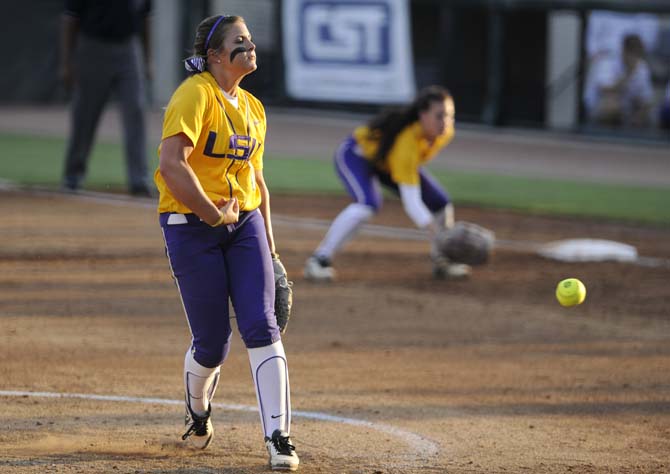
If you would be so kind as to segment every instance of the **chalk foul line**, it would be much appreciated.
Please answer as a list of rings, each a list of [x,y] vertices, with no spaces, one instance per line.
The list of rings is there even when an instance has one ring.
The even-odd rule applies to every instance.
[[[66,193],[46,187],[20,185],[0,179],[0,191],[22,191],[38,195],[56,196],[106,204],[111,205],[141,208],[156,208],[156,203],[154,199],[133,197],[125,195],[92,191],[80,191],[76,193]],[[419,229],[395,227],[371,224],[363,224],[359,232],[363,235],[391,239],[426,241],[426,233]],[[324,231],[329,228],[331,221],[321,219],[273,214],[273,224],[286,226],[292,228],[310,229]],[[536,253],[542,255],[542,250],[547,244],[538,242],[515,240],[496,239],[495,248],[526,253]],[[626,262],[640,266],[655,268],[670,268],[670,259],[641,256]]]
[[[372,429],[395,437],[406,443],[412,451],[411,457],[424,459],[436,456],[439,451],[438,444],[417,434],[391,425],[359,419],[343,417],[320,412],[315,412],[299,410],[292,411],[292,416],[313,420],[331,422]],[[119,402],[164,405],[183,405],[184,401],[159,398],[73,393],[44,392],[30,391],[11,391],[0,390],[0,396],[11,397],[78,399],[109,402]],[[216,408],[247,412],[258,412],[257,407],[237,404],[215,403],[211,405]]]

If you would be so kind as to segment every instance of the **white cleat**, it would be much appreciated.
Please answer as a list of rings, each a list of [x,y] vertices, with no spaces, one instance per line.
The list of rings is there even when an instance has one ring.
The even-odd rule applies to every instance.
[[[335,272],[331,264],[327,259],[311,256],[306,262],[304,269],[304,276],[306,280],[321,282],[329,282],[334,280],[335,276]]]
[[[212,440],[214,432],[211,420],[211,405],[208,412],[205,416],[199,416],[192,412],[187,404],[186,410],[185,423],[187,430],[182,436],[182,440],[189,439],[192,445],[199,449],[204,449],[208,447]]]
[[[471,268],[468,264],[452,263],[444,258],[434,259],[433,266],[433,277],[436,279],[445,280],[450,279],[452,280],[465,279],[469,277],[471,273]]]
[[[269,464],[272,470],[281,471],[297,471],[299,464],[299,458],[295,452],[295,448],[291,443],[288,433],[277,429],[272,434],[270,438],[265,438],[267,448],[269,455]]]
[[[448,278],[457,279],[461,279],[470,277],[471,272],[471,268],[468,264],[452,263],[447,266],[447,274]]]

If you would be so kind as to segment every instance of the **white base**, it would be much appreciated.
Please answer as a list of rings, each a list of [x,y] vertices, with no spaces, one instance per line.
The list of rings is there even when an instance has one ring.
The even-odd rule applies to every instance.
[[[544,257],[556,260],[571,262],[604,261],[635,262],[638,258],[638,253],[636,248],[630,245],[608,240],[594,239],[569,239],[560,241],[550,242],[539,247],[538,254]]]

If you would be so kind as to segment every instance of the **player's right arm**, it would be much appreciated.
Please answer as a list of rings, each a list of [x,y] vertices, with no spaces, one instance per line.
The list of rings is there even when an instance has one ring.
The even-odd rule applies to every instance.
[[[183,133],[167,137],[162,141],[159,162],[160,172],[167,186],[174,197],[186,206],[206,223],[212,226],[237,222],[239,215],[239,207],[236,198],[226,202],[222,200],[214,203],[208,198],[192,168],[188,163],[188,158],[193,150],[193,145],[189,138]]]
[[[421,196],[419,167],[420,169],[418,144],[412,129],[405,129],[397,138],[387,157],[391,178],[398,187],[403,209],[418,228],[428,230],[430,235],[434,234],[436,230],[433,220],[433,215],[423,201]]]
[[[402,205],[405,212],[418,228],[428,230],[430,237],[436,233],[437,229],[434,222],[434,218],[431,212],[423,202],[421,196],[421,190],[419,185],[412,185],[399,183],[398,186]]]

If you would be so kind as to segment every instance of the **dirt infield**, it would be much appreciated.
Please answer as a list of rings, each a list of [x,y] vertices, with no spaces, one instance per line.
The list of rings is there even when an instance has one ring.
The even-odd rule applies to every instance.
[[[282,258],[295,284],[295,310],[284,341],[290,364],[294,418],[292,434],[302,461],[301,472],[366,474],[395,473],[660,473],[670,471],[670,269],[619,263],[556,263],[522,251],[498,250],[491,264],[477,269],[469,282],[433,282],[424,242],[361,236],[335,261],[341,279],[333,285],[309,285],[301,276],[302,264],[325,231],[282,224],[274,227]],[[0,388],[3,405],[0,438],[0,473],[84,472],[155,473],[258,473],[267,471],[257,413],[246,408],[256,406],[246,354],[236,331],[216,399],[214,443],[203,453],[182,443],[181,369],[189,334],[175,287],[171,281],[155,213],[149,202],[106,203],[73,196],[0,191]],[[670,230],[462,208],[457,217],[491,227],[501,239],[544,242],[567,237],[606,238],[635,245],[643,256],[670,258]],[[331,219],[345,202],[342,198],[273,196],[273,212],[277,215]],[[589,287],[586,303],[570,310],[560,307],[552,297],[556,281],[569,276],[580,277]],[[398,202],[390,199],[374,224],[411,228]],[[79,398],[37,396],[23,392],[83,395]]]

